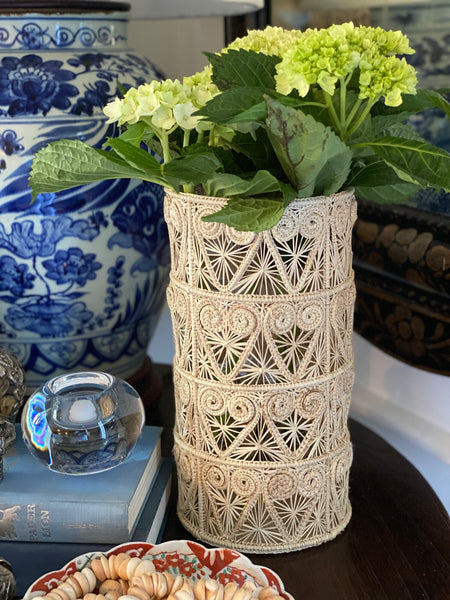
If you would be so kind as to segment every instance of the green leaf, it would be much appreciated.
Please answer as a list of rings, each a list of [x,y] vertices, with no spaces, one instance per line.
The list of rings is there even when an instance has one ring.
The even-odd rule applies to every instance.
[[[108,142],[111,147],[123,160],[137,170],[141,171],[141,177],[152,180],[155,178],[159,180],[158,183],[163,183],[161,167],[160,163],[148,152],[120,138],[110,138]]]
[[[205,153],[189,154],[176,158],[165,164],[162,167],[164,175],[169,181],[178,185],[183,184],[198,184],[203,183],[212,177],[222,165],[218,158],[211,152],[203,152]]]
[[[380,204],[394,204],[403,203],[420,190],[420,186],[409,183],[401,183],[393,185],[365,186],[357,186],[355,189],[356,198],[357,197]]]
[[[230,146],[234,152],[243,155],[249,159],[254,166],[254,170],[269,170],[272,172],[276,169],[280,169],[280,165],[269,138],[265,129],[260,128],[250,135],[237,132],[234,136]],[[252,171],[251,167],[247,167],[245,171]],[[242,162],[239,156],[239,162]],[[226,172],[230,172],[228,168]]]
[[[388,115],[381,115],[373,117],[370,120],[374,139],[382,135],[386,135],[391,127],[395,126],[402,123],[411,115],[407,112],[403,111],[396,114]]]
[[[410,115],[426,109],[434,108],[438,108],[444,112],[450,118],[450,104],[438,91],[426,89],[418,89],[416,95],[402,95],[402,103],[397,107],[389,107],[379,102],[375,106],[373,112],[374,115],[388,115],[406,112]]]
[[[128,125],[124,132],[120,134],[117,138],[108,138],[102,147],[106,147],[110,145],[110,139],[120,139],[127,142],[139,147],[146,134],[151,131],[149,127],[143,122],[140,121],[134,124]]]
[[[297,192],[298,197],[307,197],[314,194],[317,179],[320,173],[318,185],[322,189],[332,189],[341,179],[337,172],[340,164],[345,172],[344,182],[347,176],[350,165],[350,150],[329,128],[318,122],[311,116],[266,97],[268,107],[267,131],[275,152],[288,179]],[[332,164],[329,174],[323,170],[329,159]]]
[[[203,220],[209,222],[221,222],[240,231],[252,231],[257,233],[271,228],[277,224],[283,215],[284,209],[284,204],[281,198],[277,199],[261,198],[247,198],[233,197],[228,200],[226,205],[217,212],[203,217]]]
[[[254,87],[275,89],[275,67],[281,60],[279,57],[266,55],[249,50],[230,50],[223,54],[205,53],[213,68],[212,80],[222,91],[234,86],[247,87]]]
[[[404,183],[399,177],[394,170],[381,159],[377,158],[376,160],[367,164],[362,164],[354,168],[347,182],[347,187],[368,187],[389,186]]]
[[[262,101],[234,116],[229,122],[234,124],[238,123],[255,122],[263,122],[267,117],[267,106],[265,101]]]
[[[129,166],[124,160],[113,153],[94,148],[78,140],[59,140],[48,145],[36,153],[33,162],[29,182],[32,189],[32,196],[33,200],[40,193],[56,192],[81,185],[109,179],[130,178],[147,178],[141,170]],[[147,180],[160,183],[159,176]]]
[[[225,123],[234,122],[235,117],[243,112],[248,110],[261,103],[263,99],[264,90],[256,87],[232,87],[215,96],[201,109],[194,114],[206,117],[210,121],[217,123]]]
[[[326,148],[327,152],[327,160],[325,164],[317,175],[314,187],[314,195],[329,195],[340,191],[347,179],[350,170],[352,159],[352,150],[341,141],[337,142],[336,139],[332,144],[328,139]]]
[[[390,136],[386,136],[380,139],[358,145],[370,148],[388,164],[392,167],[401,178],[410,183],[414,183],[424,187],[442,188],[450,193],[450,154],[444,150],[424,142]]]
[[[224,197],[239,196],[257,196],[281,191],[279,181],[272,174],[267,171],[262,170],[257,172],[253,178],[249,179],[245,179],[236,175],[225,173],[217,173],[214,177],[205,183],[205,191],[207,195],[212,196]]]

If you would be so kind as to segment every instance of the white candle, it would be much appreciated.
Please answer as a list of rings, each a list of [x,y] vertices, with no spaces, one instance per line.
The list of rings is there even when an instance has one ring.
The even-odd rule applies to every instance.
[[[97,418],[97,414],[94,403],[90,399],[84,398],[86,399],[80,399],[73,401],[69,411],[69,420],[73,423],[78,423],[80,424],[93,421]]]

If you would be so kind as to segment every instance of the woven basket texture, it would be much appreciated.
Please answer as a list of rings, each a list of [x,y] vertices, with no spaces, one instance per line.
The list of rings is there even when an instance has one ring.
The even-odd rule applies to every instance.
[[[172,259],[171,276],[167,294],[173,324],[175,341],[174,376],[176,406],[175,443],[174,450],[179,482],[178,515],[183,525],[197,538],[213,545],[224,546],[248,553],[278,553],[318,545],[335,537],[347,524],[352,513],[348,497],[348,478],[352,457],[347,421],[354,375],[352,345],[353,313],[355,294],[352,265],[351,234],[356,215],[356,200],[351,192],[299,200],[290,203],[277,227],[261,233],[239,232],[223,224],[202,221],[202,216],[216,212],[226,200],[166,191],[165,216],[168,224]]]

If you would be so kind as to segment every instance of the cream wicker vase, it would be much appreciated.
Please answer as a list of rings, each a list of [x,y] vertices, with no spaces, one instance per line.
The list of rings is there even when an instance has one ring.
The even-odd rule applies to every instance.
[[[176,402],[175,453],[179,485],[178,516],[187,530],[203,541],[249,553],[276,553],[314,546],[333,538],[346,527],[352,513],[348,497],[348,478],[352,457],[347,420],[353,380],[352,330],[355,293],[352,268],[351,231],[357,214],[353,192],[344,192],[328,197],[314,197],[291,202],[278,226],[260,233],[239,232],[223,224],[202,222],[202,216],[215,212],[225,203],[223,199],[166,191],[165,211],[172,252],[171,282],[167,291],[175,335],[174,377]]]

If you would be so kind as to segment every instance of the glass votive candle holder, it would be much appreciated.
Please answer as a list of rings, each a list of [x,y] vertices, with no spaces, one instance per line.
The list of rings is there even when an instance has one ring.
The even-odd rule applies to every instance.
[[[90,474],[108,470],[121,464],[134,448],[144,426],[145,414],[142,401],[136,390],[122,379],[103,372],[78,372],[55,377],[36,390],[27,401],[22,412],[21,424],[23,439],[31,454],[52,471],[74,475]]]

